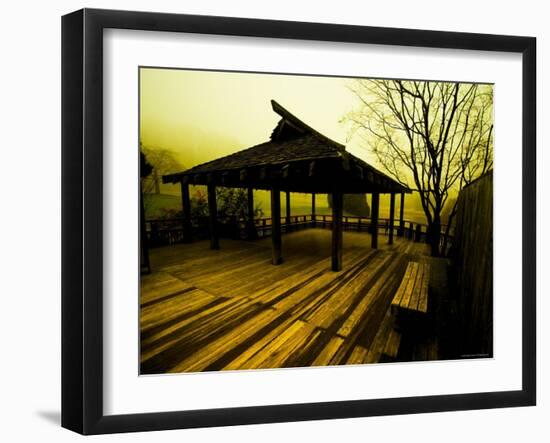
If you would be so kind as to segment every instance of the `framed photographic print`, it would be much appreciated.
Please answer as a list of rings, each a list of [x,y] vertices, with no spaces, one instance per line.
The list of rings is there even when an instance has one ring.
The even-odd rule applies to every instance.
[[[62,426],[84,434],[92,434],[535,405],[536,396],[535,287],[535,120],[535,38],[231,18],[85,9],[62,17],[63,294],[62,307]]]

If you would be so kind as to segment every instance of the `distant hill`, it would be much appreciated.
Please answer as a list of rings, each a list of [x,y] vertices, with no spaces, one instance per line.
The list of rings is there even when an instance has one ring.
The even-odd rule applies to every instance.
[[[344,213],[355,216],[366,217],[370,217],[370,208],[367,202],[365,194],[344,194],[343,199],[343,209]],[[328,193],[327,198],[328,206],[332,209],[332,196]]]

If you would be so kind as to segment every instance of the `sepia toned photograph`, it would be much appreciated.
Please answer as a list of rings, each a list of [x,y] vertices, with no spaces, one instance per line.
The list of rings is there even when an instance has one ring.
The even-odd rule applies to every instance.
[[[493,197],[494,117],[492,84],[400,79],[360,78],[140,67],[139,72],[139,227],[140,270],[139,321],[140,375],[212,371],[272,369],[493,358]]]

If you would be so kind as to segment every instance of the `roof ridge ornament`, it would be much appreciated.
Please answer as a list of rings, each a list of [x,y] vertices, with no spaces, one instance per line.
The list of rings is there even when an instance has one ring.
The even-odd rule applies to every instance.
[[[307,124],[276,101],[276,100],[272,99],[270,101],[274,112],[281,116],[282,120],[277,125],[275,129],[273,130],[271,138],[273,140],[277,140],[281,133],[283,123],[288,123],[295,133],[308,133],[313,135],[325,143],[327,143],[339,150],[345,152],[346,148],[345,146],[337,142],[322,134]]]

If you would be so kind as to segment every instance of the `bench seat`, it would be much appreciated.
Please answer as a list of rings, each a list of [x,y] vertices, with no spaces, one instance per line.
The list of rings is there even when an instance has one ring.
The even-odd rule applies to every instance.
[[[430,277],[430,265],[425,263],[409,262],[406,269],[404,276],[391,304],[392,312],[405,311],[426,314],[428,310],[428,293]]]

